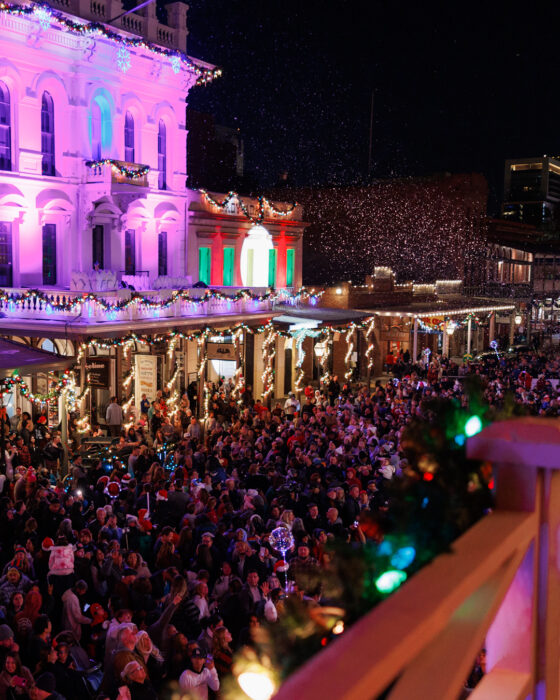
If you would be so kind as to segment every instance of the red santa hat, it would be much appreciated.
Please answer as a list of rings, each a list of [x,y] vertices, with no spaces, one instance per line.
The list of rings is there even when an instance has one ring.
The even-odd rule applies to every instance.
[[[168,499],[168,494],[167,490],[163,489],[162,489],[157,492],[156,496],[156,500],[159,501],[167,501]]]
[[[120,485],[119,481],[115,480],[108,483],[105,492],[111,497],[116,498],[120,493]]]
[[[43,551],[50,551],[51,548],[54,547],[54,542],[52,538],[48,537],[46,537],[42,542],[41,547]]]

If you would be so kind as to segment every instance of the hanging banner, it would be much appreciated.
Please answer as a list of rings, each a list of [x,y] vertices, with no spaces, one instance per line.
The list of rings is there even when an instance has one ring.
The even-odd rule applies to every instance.
[[[138,354],[135,357],[135,404],[139,408],[143,393],[147,398],[150,402],[156,399],[157,387],[157,363],[158,357],[154,355]]]
[[[217,343],[209,342],[207,345],[207,356],[209,360],[230,360],[235,361],[236,357],[234,344],[230,343]]]

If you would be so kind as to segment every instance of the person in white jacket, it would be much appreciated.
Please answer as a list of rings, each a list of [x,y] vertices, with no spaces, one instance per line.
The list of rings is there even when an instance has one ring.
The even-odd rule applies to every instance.
[[[87,591],[88,587],[85,581],[81,580],[76,583],[74,587],[66,590],[62,596],[63,607],[62,616],[62,630],[71,631],[78,642],[80,642],[82,630],[81,624],[91,624],[91,619],[82,614],[79,597],[84,595]]]
[[[188,694],[188,696],[194,700],[208,700],[208,687],[215,692],[219,690],[220,684],[217,671],[214,665],[213,659],[204,657],[200,649],[195,649],[192,654],[191,659],[192,670],[188,669],[182,673],[179,680],[179,684],[181,691]]]

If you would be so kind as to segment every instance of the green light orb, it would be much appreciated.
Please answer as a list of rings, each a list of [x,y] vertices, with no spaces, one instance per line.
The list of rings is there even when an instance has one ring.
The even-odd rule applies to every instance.
[[[482,422],[479,416],[475,415],[469,418],[466,423],[464,431],[467,437],[471,437],[479,433],[482,429]]]
[[[375,585],[378,591],[383,594],[389,594],[398,588],[407,578],[407,574],[403,571],[389,570],[380,575],[375,581]]]

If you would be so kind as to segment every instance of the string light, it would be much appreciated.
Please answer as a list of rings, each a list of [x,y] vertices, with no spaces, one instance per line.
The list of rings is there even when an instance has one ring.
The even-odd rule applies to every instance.
[[[131,383],[135,376],[135,370],[133,367],[123,381],[123,386],[128,389],[131,384]]]
[[[373,355],[374,345],[371,339],[373,332],[375,323],[375,319],[373,317],[369,322],[366,332],[365,337],[368,344],[365,354],[367,362],[367,367],[368,371],[372,370],[374,366],[374,359]]]
[[[264,400],[274,391],[274,361],[276,353],[275,345],[277,336],[277,334],[272,324],[270,324],[264,338],[263,345],[263,356],[264,370],[262,374],[263,389],[262,396]]]
[[[351,380],[352,374],[352,369],[350,365],[350,362],[354,346],[353,340],[354,326],[351,326],[346,333],[346,337],[347,351],[345,357],[345,365],[347,369],[344,376],[347,381]]]
[[[170,341],[168,350],[167,354],[170,361],[173,357],[174,351],[175,351],[175,347],[179,339],[178,335],[173,334]]]
[[[204,420],[208,419],[209,413],[209,406],[210,390],[207,382],[204,382],[204,389],[203,387],[204,395]]]
[[[306,354],[303,345],[306,337],[318,338],[322,332],[304,328],[293,331],[292,334],[295,340],[297,355],[296,367],[297,373],[294,386],[296,393],[300,393],[303,389],[303,383],[305,376],[303,368],[303,364]]]
[[[178,378],[180,374],[180,368],[177,364],[177,366],[174,372],[174,373],[170,379],[166,384],[167,389],[171,389],[174,385]]]

